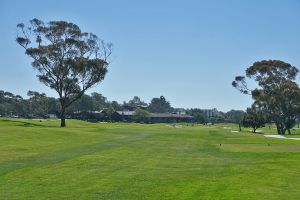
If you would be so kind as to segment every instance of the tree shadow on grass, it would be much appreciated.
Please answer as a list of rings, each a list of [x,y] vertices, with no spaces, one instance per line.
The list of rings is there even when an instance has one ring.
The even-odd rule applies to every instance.
[[[29,127],[54,127],[49,125],[43,124],[38,124],[43,122],[39,121],[35,122],[37,123],[32,122],[28,122],[19,120],[7,119],[0,119],[0,121],[5,122],[15,123],[16,126]]]

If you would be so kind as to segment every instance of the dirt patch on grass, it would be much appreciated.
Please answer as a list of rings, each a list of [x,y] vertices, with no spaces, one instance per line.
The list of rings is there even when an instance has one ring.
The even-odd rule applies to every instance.
[[[181,125],[166,125],[167,127],[172,128],[178,128],[176,129],[180,128],[183,128],[183,126]]]

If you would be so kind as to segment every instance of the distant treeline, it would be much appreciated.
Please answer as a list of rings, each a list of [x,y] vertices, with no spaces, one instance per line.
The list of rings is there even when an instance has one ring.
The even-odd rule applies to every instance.
[[[104,111],[109,116],[117,111],[122,111],[126,110],[133,111],[137,109],[141,109],[151,113],[174,113],[184,115],[189,115],[193,117],[193,122],[203,123],[214,122],[239,122],[244,113],[243,111],[236,110],[232,110],[226,113],[218,111],[213,116],[209,116],[201,109],[197,108],[191,109],[175,108],[171,107],[171,103],[162,96],[157,98],[153,98],[150,103],[146,103],[137,96],[127,102],[119,103],[116,101],[109,101],[100,93],[95,92],[90,95],[84,95],[70,106],[67,111],[67,115],[70,119],[77,113],[86,113],[98,111]],[[22,96],[0,90],[0,117],[7,117],[30,118],[48,118],[51,116],[55,116],[59,117],[60,112],[59,98],[49,97],[44,93],[40,93],[35,91],[28,91],[27,98],[23,98]],[[109,117],[105,120],[111,120]]]

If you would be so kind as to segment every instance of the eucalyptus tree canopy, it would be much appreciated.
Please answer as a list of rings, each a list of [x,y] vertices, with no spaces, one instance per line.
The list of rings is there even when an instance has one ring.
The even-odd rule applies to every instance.
[[[170,102],[167,101],[164,96],[159,97],[161,98],[153,98],[150,103],[148,109],[148,111],[155,113],[166,113],[171,112],[172,108],[171,107]]]
[[[193,117],[195,122],[201,123],[205,123],[207,122],[207,118],[204,113],[201,109],[195,108],[197,109],[192,109],[188,110],[188,114],[192,116]]]
[[[229,111],[225,114],[228,121],[233,123],[237,123],[239,126],[239,131],[242,131],[241,126],[242,121],[245,114],[245,112],[241,110],[231,110]]]
[[[267,116],[275,123],[277,128],[278,134],[285,134],[287,129],[290,134],[290,129],[295,125],[297,117],[299,116],[300,110],[300,91],[299,87],[295,81],[298,72],[297,68],[289,64],[279,60],[264,60],[262,61],[256,62],[251,66],[246,69],[246,76],[236,76],[234,81],[232,83],[233,87],[237,88],[241,92],[245,94],[251,94],[256,104],[260,106],[264,111]],[[257,82],[258,86],[257,88],[253,89],[248,88],[247,84],[246,77],[253,80]]]
[[[42,83],[58,92],[61,109],[61,126],[65,127],[66,108],[79,98],[90,88],[103,80],[107,72],[107,68],[109,64],[108,60],[111,54],[112,45],[101,40],[95,35],[91,33],[83,32],[76,24],[64,21],[51,21],[46,23],[37,19],[33,19],[27,27],[23,23],[17,24],[18,34],[16,40],[18,44],[24,48],[27,55],[33,59],[32,65],[37,71],[37,76]]]
[[[129,100],[127,104],[133,107],[146,106],[147,106],[147,103],[146,103],[139,98],[138,96],[134,96],[132,100]]]
[[[41,93],[34,91],[28,91],[27,94],[28,98],[29,96],[28,103],[29,109],[31,110],[32,116],[33,117],[41,117],[46,118],[48,113],[47,114],[48,108],[48,98],[45,93]]]
[[[244,127],[250,127],[252,128],[252,132],[255,133],[257,129],[262,127],[265,125],[266,121],[264,113],[261,109],[257,104],[253,104],[249,109],[248,107],[246,113],[244,116],[242,123]]]
[[[28,113],[27,105],[25,100],[19,95],[14,95],[13,93],[2,91],[4,90],[0,90],[0,116],[5,117],[19,116],[20,117],[27,117],[26,113]]]

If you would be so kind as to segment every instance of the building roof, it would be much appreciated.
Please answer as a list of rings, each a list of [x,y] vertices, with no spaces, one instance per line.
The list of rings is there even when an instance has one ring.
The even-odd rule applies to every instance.
[[[116,111],[118,114],[122,115],[131,116],[135,115],[135,111]]]
[[[150,113],[149,117],[152,118],[192,118],[192,116],[188,115],[168,113]]]
[[[192,116],[183,114],[167,113],[150,113],[148,117],[153,118],[193,118]],[[119,114],[119,115],[128,116],[135,116],[135,111],[117,111],[115,112]]]

